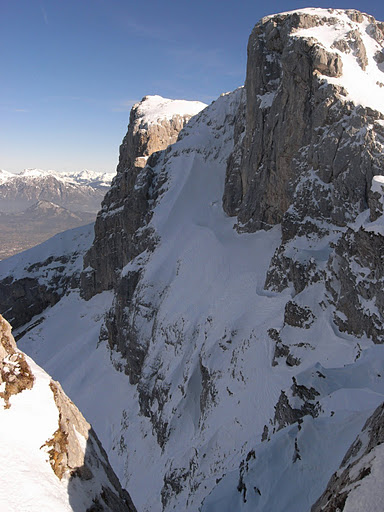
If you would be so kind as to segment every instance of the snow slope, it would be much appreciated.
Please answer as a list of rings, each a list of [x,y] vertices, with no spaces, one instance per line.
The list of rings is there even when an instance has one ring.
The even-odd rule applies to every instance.
[[[255,446],[256,457],[252,455],[244,459],[243,468],[226,475],[214,491],[206,500],[202,508],[203,512],[241,510],[276,510],[290,512],[308,511],[316,500],[320,496],[333,472],[332,468],[338,468],[347,450],[363,426],[368,416],[383,402],[384,392],[384,382],[382,378],[384,367],[384,347],[378,346],[365,351],[354,363],[334,368],[323,367],[317,364],[305,372],[297,375],[298,382],[309,387],[313,386],[319,393],[316,399],[320,407],[319,417],[306,416],[298,423],[287,427],[272,435],[267,441]],[[242,492],[237,492],[239,481],[243,483]]]
[[[334,368],[331,387],[323,392],[321,403],[323,411],[318,420],[306,419],[298,441],[300,450],[306,451],[304,488],[316,482],[312,493],[299,502],[296,511],[305,510],[325,486],[331,473],[330,462],[337,465],[368,415],[383,397],[382,384],[365,393],[366,380],[353,383],[356,389],[344,391],[346,379],[344,365],[354,365],[360,351],[382,363],[384,353],[367,338],[357,340],[337,330],[331,320],[331,311],[323,310],[319,303],[324,295],[323,285],[312,285],[295,300],[312,307],[316,319],[308,330],[284,325],[284,306],[292,296],[292,289],[280,294],[263,290],[268,263],[280,241],[279,226],[268,232],[240,235],[233,228],[235,220],[225,216],[220,205],[225,173],[225,162],[233,143],[233,119],[242,95],[242,89],[220,98],[187,126],[181,138],[166,154],[166,180],[161,199],[155,208],[151,223],[160,239],[154,253],[141,255],[127,265],[122,274],[141,267],[143,272],[136,298],[138,304],[150,304],[155,316],[145,307],[139,307],[133,320],[147,351],[141,386],[145,386],[153,421],[167,425],[162,449],[158,443],[158,433],[148,417],[141,415],[139,407],[140,393],[123,374],[117,373],[108,361],[111,356],[117,368],[121,357],[97,339],[103,315],[110,308],[112,298],[110,293],[98,295],[86,303],[74,291],[45,313],[45,321],[22,337],[20,345],[63,384],[64,388],[93,423],[119,476],[132,492],[133,501],[144,511],[196,509],[222,476],[233,475],[222,484],[233,497],[227,503],[242,503],[242,496],[237,490],[240,464],[251,450],[259,446],[264,427],[272,421],[281,390],[289,390],[294,375],[313,372],[319,362],[324,368]],[[279,484],[290,474],[293,480],[296,474],[289,465],[294,449],[293,441],[298,427],[293,425],[259,448],[272,462],[266,479],[280,471]],[[290,351],[302,361],[298,368],[281,363],[272,367],[275,345],[267,332],[272,328],[285,329],[285,340],[290,340]],[[264,483],[264,511],[269,510],[275,491]],[[221,499],[213,494],[205,506],[214,511]],[[284,472],[281,463],[282,448],[280,442],[285,445],[287,464]],[[287,510],[286,493],[274,510]],[[333,438],[321,440],[320,432],[325,429],[333,432]],[[318,448],[328,454],[313,464]],[[297,500],[304,487],[299,487],[291,500]],[[171,492],[177,481],[181,490],[176,494]],[[315,432],[319,443],[313,451]],[[301,472],[305,469],[297,464],[293,469]],[[334,406],[338,413],[329,419]],[[165,168],[163,159],[158,168]]]
[[[27,360],[35,377],[36,381],[32,389],[23,391],[11,399],[11,409],[5,409],[2,403],[0,409],[0,438],[2,461],[0,468],[1,491],[0,498],[0,509],[15,512],[26,510],[33,512],[40,512],[44,510],[48,512],[65,511],[73,510],[69,502],[68,487],[68,480],[59,480],[50,467],[47,451],[41,448],[52,436],[58,426],[59,414],[54,402],[52,392],[49,387],[50,377],[29,358]]]
[[[82,270],[82,259],[84,252],[88,249],[92,242],[93,238],[93,224],[84,226],[63,232],[56,235],[45,242],[39,245],[5,260],[1,261],[0,268],[0,280],[10,276],[17,280],[34,274],[34,271],[29,267],[51,260],[47,265],[55,269],[55,260],[63,257],[67,257],[71,260],[71,264],[65,270],[69,274]],[[39,264],[35,271],[41,283],[47,284],[49,280],[43,278]]]
[[[1,169],[0,170],[0,185],[4,183],[8,180],[12,178],[14,176],[13,174]]]

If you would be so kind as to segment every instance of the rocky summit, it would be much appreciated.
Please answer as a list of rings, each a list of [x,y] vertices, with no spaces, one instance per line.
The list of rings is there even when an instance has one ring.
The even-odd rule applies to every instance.
[[[382,507],[383,459],[382,446],[384,387],[384,92],[384,24],[356,10],[316,9],[311,8],[265,17],[254,27],[249,40],[246,85],[220,97],[210,105],[148,96],[133,107],[127,134],[121,146],[117,174],[102,204],[93,232],[88,227],[66,232],[29,251],[0,262],[0,311],[14,326],[19,347],[54,377],[91,422],[122,485],[109,491],[141,512],[199,511],[206,512],[260,511],[264,512],[379,511]],[[114,510],[104,492],[93,495],[94,510]],[[24,378],[19,396],[31,393],[31,381]],[[0,384],[5,407],[15,398]],[[56,453],[47,435],[46,453]]]

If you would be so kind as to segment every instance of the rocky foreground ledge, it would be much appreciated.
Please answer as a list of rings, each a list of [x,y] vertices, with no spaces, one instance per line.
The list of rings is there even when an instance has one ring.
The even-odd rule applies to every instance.
[[[5,458],[0,471],[0,510],[40,511],[111,512],[137,512],[129,495],[121,486],[109,463],[108,458],[93,429],[70,399],[64,393],[59,383],[54,381],[26,355],[17,348],[8,322],[0,314],[0,451]]]

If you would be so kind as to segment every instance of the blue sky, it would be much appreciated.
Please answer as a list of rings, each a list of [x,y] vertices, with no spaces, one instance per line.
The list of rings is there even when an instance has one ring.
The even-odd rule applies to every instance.
[[[119,144],[125,134],[131,105],[149,93],[171,98],[196,99],[209,103],[221,93],[243,85],[245,75],[247,38],[254,25],[264,15],[308,6],[354,8],[367,12],[384,21],[383,1],[347,2],[276,1],[267,3],[254,1],[148,0],[142,2],[127,0],[0,0],[0,57],[1,69],[0,92],[0,168],[15,172],[30,167],[63,171],[87,169],[114,172],[117,164]]]

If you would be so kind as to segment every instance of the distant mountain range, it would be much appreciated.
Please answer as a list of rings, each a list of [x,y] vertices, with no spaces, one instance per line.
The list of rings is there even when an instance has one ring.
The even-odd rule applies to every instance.
[[[46,171],[38,169],[26,169],[17,175],[4,170],[0,170],[0,260],[10,256],[44,241],[58,232],[90,223],[94,220],[102,200],[112,181],[113,173],[98,173],[87,170],[77,172],[59,173],[55,171]]]
[[[0,169],[0,212],[14,212],[24,210],[39,200],[49,201],[73,211],[98,212],[101,202],[112,181],[113,173],[101,173],[85,170],[79,172],[61,173],[54,171],[45,171],[38,169],[26,169],[19,174],[13,174]]]

